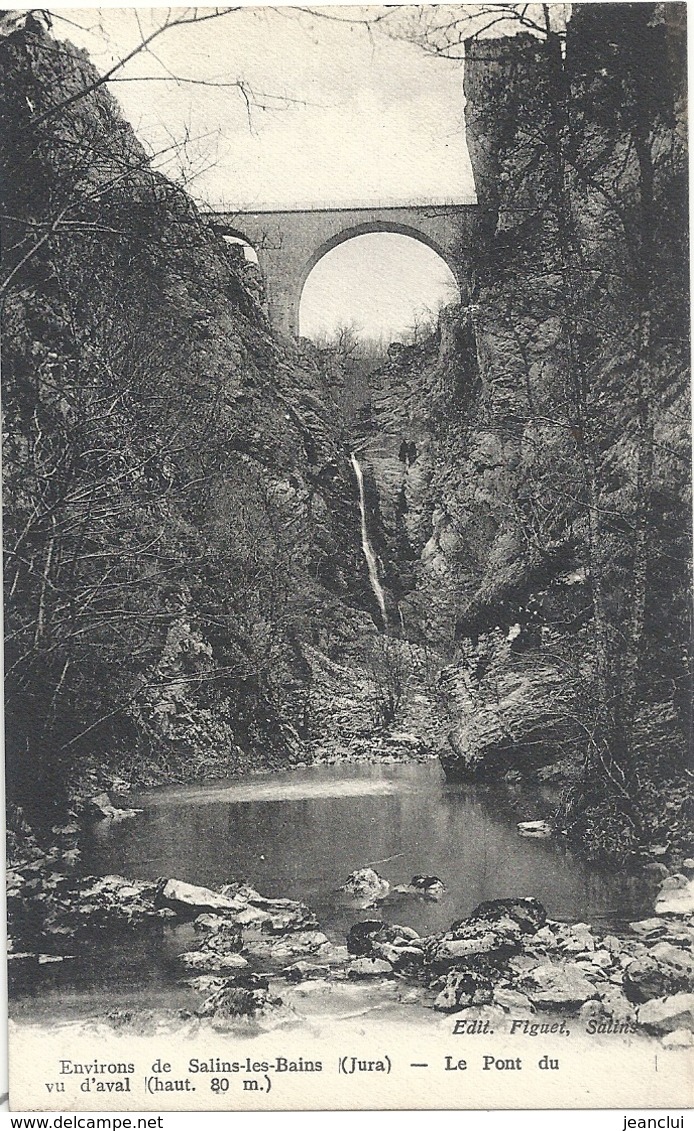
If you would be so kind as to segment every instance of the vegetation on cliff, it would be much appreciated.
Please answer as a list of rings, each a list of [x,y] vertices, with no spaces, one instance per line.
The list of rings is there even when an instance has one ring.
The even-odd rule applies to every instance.
[[[644,839],[686,836],[687,812],[676,783],[682,783],[691,723],[690,599],[691,521],[688,359],[687,218],[683,33],[672,5],[577,5],[564,34],[547,25],[507,38],[472,37],[464,44],[467,135],[480,204],[488,214],[490,239],[466,265],[471,287],[459,315],[444,323],[439,343],[404,352],[387,366],[374,405],[373,434],[398,433],[395,407],[409,397],[408,428],[418,430],[417,473],[407,472],[404,492],[394,497],[385,472],[381,477],[392,543],[405,534],[417,560],[409,597],[443,641],[455,634],[457,653],[441,684],[454,722],[446,772],[459,777],[497,777],[507,771],[530,773],[566,758],[573,781],[561,814],[566,827],[597,850],[627,852]],[[461,25],[428,29],[427,46],[448,53]]]
[[[431,734],[449,732],[443,764],[454,778],[569,774],[561,822],[597,852],[627,853],[650,838],[679,843],[686,835],[685,758],[691,724],[689,399],[683,36],[675,4],[577,5],[565,30],[548,21],[508,37],[472,36],[464,46],[467,136],[487,238],[460,253],[459,278],[468,280],[460,308],[443,312],[436,335],[411,345],[391,344],[384,363],[359,354],[349,332],[329,350],[278,340],[269,330],[258,276],[206,225],[185,193],[157,173],[86,57],[29,21],[0,43],[5,261],[3,266],[7,731],[10,801],[30,808],[40,797],[64,797],[75,779],[103,769],[142,780],[284,764],[338,723],[350,738],[411,720],[414,701]],[[373,604],[360,548],[358,501],[347,458],[352,447],[361,458],[370,537],[387,594],[389,633],[380,638],[365,612]],[[447,53],[461,44],[459,27],[421,27],[426,46]]]
[[[56,41],[31,20],[0,43],[4,214],[3,318],[6,711],[9,800],[33,810],[61,797],[90,768],[144,778],[166,771],[177,776],[276,764],[298,756],[297,730],[304,722],[309,670],[301,650],[362,586],[356,498],[330,395],[324,393],[315,359],[272,337],[253,276],[203,221],[187,195],[153,170],[149,159],[83,53]]]

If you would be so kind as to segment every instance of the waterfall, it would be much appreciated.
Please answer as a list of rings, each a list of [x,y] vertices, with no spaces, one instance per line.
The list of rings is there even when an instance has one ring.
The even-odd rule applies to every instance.
[[[365,495],[362,468],[356,455],[353,451],[350,455],[350,460],[354,469],[358,485],[361,521],[361,537],[362,547],[368,570],[370,584],[381,611],[384,627],[388,627],[384,592],[379,581],[376,559],[369,539],[366,521]]]

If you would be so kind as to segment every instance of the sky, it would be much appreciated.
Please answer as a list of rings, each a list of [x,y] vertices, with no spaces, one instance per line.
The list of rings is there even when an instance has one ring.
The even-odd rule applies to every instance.
[[[141,140],[158,156],[157,163],[206,207],[234,211],[260,208],[415,203],[475,202],[474,185],[465,141],[461,62],[433,58],[418,46],[356,23],[383,8],[322,8],[311,12],[285,7],[248,7],[198,25],[169,29],[127,65],[110,87]],[[383,242],[373,237],[340,245],[309,277],[314,302],[321,303],[319,280],[338,324],[356,320],[369,335],[382,333],[386,309],[396,330],[408,321],[431,285],[431,305],[436,305],[448,268],[426,247],[406,238],[397,255],[398,292],[379,303],[358,301],[365,277],[384,276]],[[95,65],[104,71],[162,22],[166,9],[53,9],[55,32],[88,49]],[[240,84],[244,87],[203,85],[199,82]]]
[[[378,341],[411,340],[414,329],[424,322],[431,323],[440,307],[457,301],[459,291],[451,270],[431,248],[409,237],[391,233],[375,233],[352,238],[329,252],[320,260],[307,279],[300,306],[300,334],[315,339],[330,338],[340,325],[352,325],[357,334]]]

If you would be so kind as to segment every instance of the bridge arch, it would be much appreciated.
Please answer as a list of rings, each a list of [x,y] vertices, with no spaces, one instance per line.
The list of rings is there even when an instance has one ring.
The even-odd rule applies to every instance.
[[[366,235],[380,235],[384,234],[404,236],[405,242],[412,240],[431,250],[450,271],[451,282],[455,281],[460,295],[461,290],[457,263],[431,235],[412,225],[375,219],[364,223],[350,225],[334,233],[310,254],[302,268],[297,274],[292,304],[292,317],[297,333],[305,333],[301,328],[304,293],[314,270],[327,255],[343,245]],[[379,251],[371,245],[370,252],[374,259],[378,257]]]
[[[461,291],[460,266],[448,252],[433,238],[421,229],[403,223],[379,219],[349,226],[326,239],[310,256],[298,274],[295,283],[291,316],[292,323],[298,333],[301,300],[306,283],[312,271],[327,254],[339,246],[359,236],[380,233],[391,233],[412,238],[430,248],[448,267]]]
[[[245,258],[247,262],[252,262],[259,263],[258,252],[252,240],[241,230],[230,227],[225,227],[221,233],[223,238],[228,244],[235,245],[243,249]],[[253,253],[251,257],[245,254],[246,248]]]
[[[462,294],[465,294],[465,261],[468,252],[479,240],[484,220],[477,205],[460,203],[306,208],[208,213],[217,232],[244,240],[256,250],[260,267],[264,274],[270,318],[280,332],[296,335],[299,330],[299,306],[306,281],[311,271],[326,254],[341,244],[360,235],[388,232],[410,237],[434,251],[450,269]]]
[[[460,287],[459,268],[453,257],[430,236],[418,228],[397,222],[379,220],[359,224],[345,229],[329,238],[311,254],[297,280],[299,299],[309,275],[318,262],[327,254],[343,243],[362,235],[388,232],[409,237],[431,248],[448,266]]]

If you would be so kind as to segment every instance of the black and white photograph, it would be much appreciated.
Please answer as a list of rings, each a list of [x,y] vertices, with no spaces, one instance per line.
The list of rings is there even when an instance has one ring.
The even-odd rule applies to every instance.
[[[10,1111],[183,1112],[640,1108],[679,1112],[694,1101],[694,840],[692,825],[692,535],[686,3],[330,5],[326,6],[27,8],[0,11],[0,116],[5,788]]]

